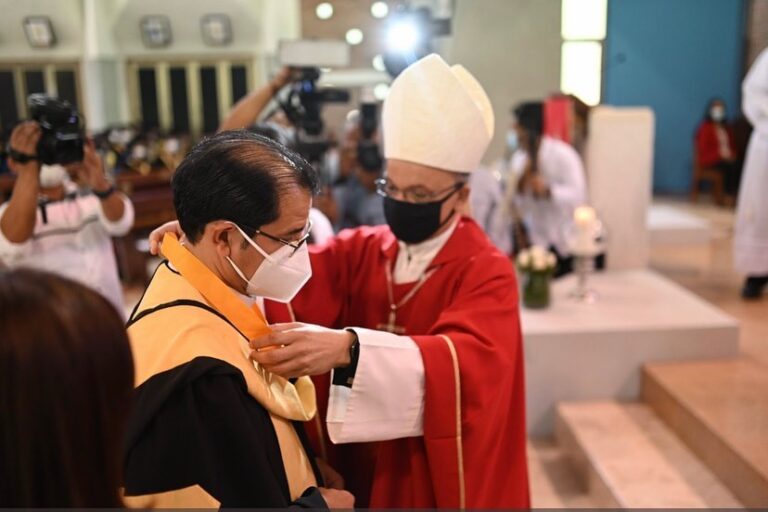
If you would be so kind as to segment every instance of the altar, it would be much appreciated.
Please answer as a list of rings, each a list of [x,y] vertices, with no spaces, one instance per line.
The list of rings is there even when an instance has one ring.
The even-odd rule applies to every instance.
[[[711,241],[713,229],[710,221],[702,217],[687,212],[680,208],[664,204],[654,204],[649,207],[647,217],[647,225],[650,236],[650,242],[652,246],[708,245]]]
[[[673,282],[649,269],[607,271],[590,276],[590,285],[599,295],[597,302],[590,304],[575,301],[567,295],[576,287],[576,277],[572,275],[554,282],[552,288],[552,304],[547,310],[521,310],[526,367],[527,417],[528,433],[533,436],[550,435],[553,427],[554,409],[556,402],[601,399],[637,399],[639,395],[641,368],[644,363],[654,361],[723,358],[737,356],[739,327],[736,320]]]

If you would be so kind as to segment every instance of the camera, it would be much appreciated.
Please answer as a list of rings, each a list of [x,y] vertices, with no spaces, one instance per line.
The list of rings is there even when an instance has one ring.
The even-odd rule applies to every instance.
[[[360,110],[360,129],[361,137],[357,147],[357,155],[358,161],[363,170],[369,172],[380,172],[383,165],[383,160],[378,143],[373,138],[378,126],[377,111],[377,107],[375,103],[362,103]]]
[[[346,68],[350,62],[350,51],[347,43],[331,40],[297,40],[293,41],[280,41],[279,60],[282,65],[291,67],[294,71],[293,84],[286,100],[279,103],[289,121],[296,127],[295,146],[296,151],[318,168],[324,181],[330,182],[329,172],[320,165],[323,156],[330,146],[329,141],[323,136],[324,124],[321,115],[322,105],[329,103],[347,103],[350,96],[348,90],[325,87],[318,87],[317,83],[320,78],[322,68]]]
[[[329,142],[323,137],[324,124],[321,115],[322,106],[326,103],[345,103],[349,101],[349,92],[343,89],[327,88],[319,88],[316,83],[320,77],[320,69],[315,67],[303,67],[296,70],[297,76],[288,96],[281,106],[287,117],[296,128],[296,151],[311,162],[318,162],[329,146]]]
[[[68,102],[43,94],[31,94],[27,101],[30,117],[40,125],[42,132],[37,148],[37,160],[43,164],[51,165],[56,164],[68,164],[82,161],[84,157],[84,133],[80,116],[77,110]]]

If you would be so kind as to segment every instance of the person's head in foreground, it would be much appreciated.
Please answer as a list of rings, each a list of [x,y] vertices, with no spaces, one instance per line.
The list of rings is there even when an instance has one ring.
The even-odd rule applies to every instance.
[[[319,182],[316,173],[308,163],[295,153],[266,137],[242,130],[222,132],[203,141],[194,147],[175,172],[172,183],[175,207],[181,228],[187,237],[186,244],[190,251],[230,287],[244,294],[288,302],[312,275],[306,243],[309,233],[308,214]]]
[[[122,319],[106,299],[82,285],[54,275],[30,270],[0,271],[0,431],[0,507],[121,507],[123,438],[132,399],[134,372],[130,348]]]
[[[449,66],[438,56],[434,54],[422,59],[405,70],[393,83],[383,108],[382,121],[387,174],[378,184],[378,191],[384,198],[385,217],[396,238],[407,243],[420,243],[447,230],[458,214],[468,208],[469,191],[467,184],[469,174],[477,169],[493,135],[494,129],[494,117],[490,101],[479,83],[466,69],[459,65]]]

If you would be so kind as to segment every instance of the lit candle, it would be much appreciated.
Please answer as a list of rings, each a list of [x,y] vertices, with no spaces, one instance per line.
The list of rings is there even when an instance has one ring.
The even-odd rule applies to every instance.
[[[594,208],[585,205],[575,208],[574,219],[578,226],[586,226],[591,228],[593,226],[596,219],[596,213]]]
[[[574,221],[576,228],[576,236],[575,245],[573,248],[573,252],[578,255],[591,255],[597,253],[597,247],[595,241],[595,227],[597,220],[597,216],[594,208],[585,205],[576,208],[574,215]]]

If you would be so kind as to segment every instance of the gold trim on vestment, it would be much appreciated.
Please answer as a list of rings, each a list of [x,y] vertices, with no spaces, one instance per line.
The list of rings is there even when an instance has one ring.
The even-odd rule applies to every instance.
[[[466,506],[465,481],[463,456],[462,435],[461,395],[461,386],[459,365],[458,358],[453,341],[447,335],[440,335],[444,340],[448,346],[452,359],[454,371],[456,404],[456,432],[457,454],[457,459],[459,479],[459,508],[463,510]]]

